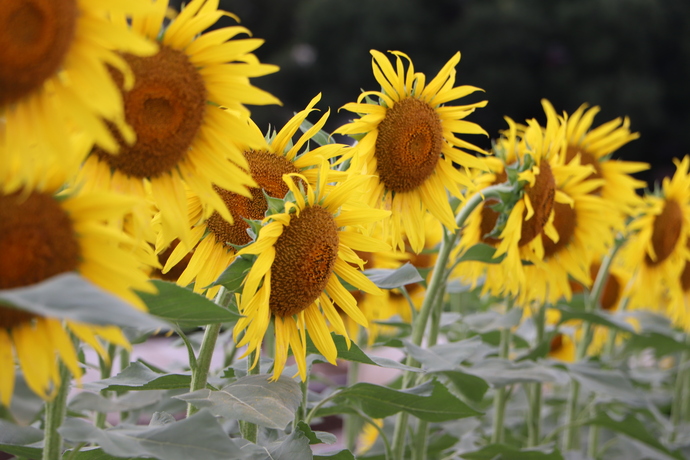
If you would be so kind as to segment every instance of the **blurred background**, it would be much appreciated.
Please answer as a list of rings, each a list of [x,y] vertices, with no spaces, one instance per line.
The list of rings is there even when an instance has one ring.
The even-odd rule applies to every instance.
[[[594,126],[620,116],[630,116],[632,130],[642,133],[640,138],[623,147],[616,155],[622,159],[652,162],[653,170],[638,177],[651,183],[675,171],[671,159],[690,153],[690,143],[684,137],[690,129],[690,0],[272,0],[220,0],[221,8],[236,14],[255,37],[267,40],[256,53],[261,61],[281,66],[278,73],[253,80],[254,84],[281,98],[283,107],[253,107],[251,113],[263,131],[270,124],[279,127],[320,91],[323,99],[317,106],[323,110],[330,106],[333,113],[326,129],[330,132],[353,116],[348,112],[337,113],[337,108],[356,99],[361,90],[379,90],[371,70],[370,49],[403,51],[411,57],[417,70],[433,77],[457,50],[462,53],[455,84],[479,86],[487,92],[471,96],[468,101],[488,99],[488,107],[476,111],[469,119],[483,126],[493,138],[506,126],[503,115],[521,122],[528,118],[545,119],[539,99],[549,98],[558,112],[571,112],[584,102],[602,107]],[[488,149],[490,140],[471,135],[471,141]],[[230,18],[223,18],[221,26],[234,24]]]

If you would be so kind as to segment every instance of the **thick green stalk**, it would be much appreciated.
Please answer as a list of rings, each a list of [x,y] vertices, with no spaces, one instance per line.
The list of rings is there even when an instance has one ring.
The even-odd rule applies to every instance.
[[[498,389],[496,393],[496,398],[494,402],[494,407],[495,413],[493,421],[493,427],[491,439],[491,443],[502,443],[504,440],[504,426],[505,414],[508,398],[508,390],[505,386]],[[509,356],[511,336],[511,331],[509,327],[501,329],[500,334],[499,357],[506,360]],[[511,304],[509,302],[509,310]]]
[[[670,441],[674,442],[677,436],[678,431],[683,421],[683,414],[685,410],[686,399],[687,395],[685,390],[689,383],[687,378],[688,374],[687,368],[690,361],[690,353],[687,351],[683,351],[680,356],[677,368],[676,380],[675,381],[673,402],[671,406],[671,421],[673,425],[673,430],[670,437]]]
[[[426,460],[428,437],[428,422],[420,419],[417,426],[417,433],[414,448],[412,453],[414,460]],[[440,327],[441,307],[437,307],[432,310],[431,317],[431,322],[429,330],[429,335],[427,341],[427,347],[433,347],[437,343]],[[442,303],[444,295],[445,289],[441,289],[438,296],[439,303]]]
[[[412,342],[417,346],[421,345],[432,309],[435,304],[436,295],[446,280],[446,268],[450,254],[458,237],[457,231],[451,235],[446,234],[441,243],[437,259],[427,289],[425,298],[412,326]],[[500,198],[500,193],[512,191],[512,187],[502,184],[490,186],[469,198],[456,216],[456,223],[458,231],[464,226],[465,222],[475,208],[488,198]],[[409,417],[408,413],[402,412],[397,415],[393,441],[393,454],[395,459],[402,459],[405,445],[405,434]],[[403,376],[402,389],[408,388],[413,379],[413,372],[405,372]],[[409,354],[406,359],[406,365],[411,366],[419,365]]]
[[[64,364],[60,361],[59,365],[60,385],[54,398],[45,405],[45,425],[44,444],[42,460],[59,460],[62,456],[63,440],[58,431],[64,420],[66,412],[67,397],[71,380],[71,376],[68,370]]]
[[[354,414],[347,414],[344,420],[345,441],[345,445],[347,449],[354,452],[358,434],[361,428],[361,424],[358,415]],[[353,361],[348,362],[347,381],[347,387],[350,387],[358,382],[359,378],[359,363]],[[358,328],[358,338],[357,343],[360,343],[363,336],[362,328]]]
[[[241,426],[242,437],[246,440],[255,444],[257,443],[258,431],[258,427],[255,423],[244,422]],[[248,355],[247,362],[247,375],[258,375],[260,372],[260,364],[258,363],[252,369],[252,363],[256,360],[260,363],[260,351],[261,350],[257,349]],[[303,400],[307,397],[303,396]]]
[[[113,361],[117,346],[113,344],[109,344],[107,352],[108,354],[108,359],[106,360],[99,356],[100,376],[102,380],[109,378],[112,373]],[[98,428],[104,428],[107,414],[104,412],[100,412],[96,415],[95,426]],[[107,398],[109,393],[106,389],[100,391],[101,396]]]
[[[566,412],[567,428],[565,434],[563,446],[565,451],[574,450],[578,447],[580,427],[575,423],[578,413],[578,402],[580,390],[579,382],[573,379],[570,386],[570,392],[567,404]],[[599,301],[604,289],[612,262],[617,252],[623,243],[623,238],[616,241],[610,252],[603,260],[600,268],[591,290],[586,297],[585,302],[585,312],[593,312],[599,304]],[[583,324],[583,333],[576,350],[576,362],[581,361],[585,357],[593,336],[593,328],[591,322],[585,321]],[[595,451],[599,447],[594,445],[589,447]],[[598,441],[598,436],[594,436],[594,441]]]
[[[542,398],[542,383],[536,382],[528,386],[530,405],[528,415],[528,434],[527,447],[534,447],[539,445],[541,436],[541,420]],[[545,323],[546,309],[546,305],[541,305],[533,316],[536,332],[536,343],[538,347],[544,339]]]
[[[190,392],[196,391],[206,387],[212,358],[216,343],[221,327],[220,323],[207,325],[206,327],[197,359],[196,364],[192,369],[192,375],[190,387]],[[191,416],[199,410],[191,404],[188,404],[187,413],[187,417]]]

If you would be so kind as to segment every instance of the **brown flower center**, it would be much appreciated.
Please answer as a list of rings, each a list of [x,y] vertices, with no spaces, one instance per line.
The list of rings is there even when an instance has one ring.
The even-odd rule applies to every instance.
[[[166,273],[162,273],[161,269],[153,269],[150,275],[150,278],[166,280],[167,281],[176,282],[187,267],[193,255],[194,250],[192,250],[183,257],[177,264],[170,268]],[[166,263],[179,243],[179,239],[174,239],[170,246],[158,255],[158,260],[161,266],[164,267]]]
[[[431,106],[422,100],[410,97],[397,102],[394,106],[386,111],[385,118],[380,122],[378,135],[375,148],[375,155],[377,162],[377,171],[381,181],[388,190],[399,193],[412,191],[421,186],[434,171],[438,161],[441,157],[441,151],[443,142],[442,125],[439,117]]]
[[[223,200],[234,219],[234,223],[230,224],[215,211],[207,221],[208,228],[215,235],[217,243],[228,243],[236,245],[243,245],[251,242],[251,238],[247,232],[249,226],[243,219],[257,220],[263,219],[268,206],[262,190],[265,190],[268,195],[275,198],[283,198],[289,190],[288,185],[282,180],[283,174],[298,173],[299,171],[294,165],[284,157],[265,151],[249,151],[244,153],[249,163],[251,176],[258,184],[259,188],[250,188],[252,197],[248,198],[216,187],[217,191]]]
[[[559,351],[563,348],[563,338],[562,334],[558,333],[551,339],[549,352],[551,353],[555,353]]]
[[[534,215],[528,220],[524,220],[528,210],[524,210],[522,228],[522,234],[518,244],[522,246],[530,242],[541,233],[547,222],[554,205],[555,189],[555,180],[550,166],[546,160],[541,162],[539,167],[540,171],[533,186],[528,185],[525,189],[534,210]]]
[[[686,292],[690,291],[690,263],[686,263],[683,270],[683,271],[681,275],[681,285],[684,292]]]
[[[577,212],[568,204],[555,202],[553,208],[555,214],[553,223],[559,235],[559,240],[555,243],[547,236],[542,232],[541,236],[544,248],[544,257],[547,258],[552,256],[567,246],[571,241],[574,234],[577,223]]]
[[[651,240],[654,251],[656,255],[656,260],[652,260],[649,254],[645,254],[645,261],[648,266],[655,266],[661,263],[669,257],[673,252],[680,237],[683,221],[682,210],[680,206],[675,200],[672,199],[665,202],[663,210],[654,220]]]
[[[301,211],[299,216],[295,215],[291,217],[290,225],[285,227],[275,246],[276,255],[271,268],[271,289],[269,305],[273,314],[283,317],[297,314],[310,306],[324,290],[331,276],[338,255],[339,239],[335,220],[329,211],[319,206],[310,206]]]
[[[61,273],[77,270],[80,259],[80,248],[69,216],[51,195],[34,192],[27,196],[18,193],[0,196],[0,289],[10,289],[34,284]],[[0,307],[0,327],[10,328],[18,323],[31,319],[33,315],[13,309]]]
[[[600,299],[600,303],[603,310],[610,311],[614,311],[617,307],[622,289],[620,281],[613,273],[609,273]],[[590,271],[592,279],[595,279],[600,268],[598,264],[593,264]]]
[[[98,148],[94,152],[112,167],[127,175],[140,178],[152,178],[173,170],[185,157],[203,122],[207,96],[205,85],[202,77],[184,53],[166,46],[161,46],[159,52],[153,56],[143,57],[124,54],[124,58],[130,66],[135,77],[134,87],[129,91],[123,92],[126,121],[130,124],[136,133],[136,143],[128,146],[117,132],[113,132],[120,145],[120,153],[113,156]],[[112,71],[115,80],[122,89],[123,77],[119,72]]]
[[[41,86],[48,78],[59,70],[74,38],[78,13],[76,0],[3,0],[0,9],[0,106],[15,102]]]

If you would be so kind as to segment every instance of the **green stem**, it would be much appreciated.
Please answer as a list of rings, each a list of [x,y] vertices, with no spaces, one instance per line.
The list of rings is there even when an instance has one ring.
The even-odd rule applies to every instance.
[[[527,447],[535,447],[539,445],[541,436],[541,420],[542,398],[542,385],[539,381],[528,386],[530,405],[528,415],[528,434]],[[547,305],[540,305],[536,312],[533,316],[536,330],[536,343],[538,347],[544,339],[545,325],[545,320]]]
[[[413,451],[413,459],[418,460],[426,460],[428,437],[428,422],[423,420],[418,420],[417,434]],[[429,335],[427,341],[427,346],[432,347],[437,344],[438,339],[442,309],[442,305],[433,309],[431,315],[431,322],[429,330]],[[438,302],[442,303],[445,291],[443,287],[438,294]],[[418,377],[424,378],[423,373]],[[422,383],[420,380],[418,383]]]
[[[241,427],[242,437],[249,442],[256,444],[258,436],[258,427],[256,424],[248,422],[242,422]],[[252,368],[252,363],[256,360],[260,360],[259,353],[260,355],[260,350],[258,348],[248,355],[247,362],[247,375],[258,375],[260,372],[260,365],[259,363]]]
[[[578,402],[580,390],[579,382],[573,379],[571,382],[570,391],[566,411],[566,417],[568,428],[565,433],[564,442],[563,446],[565,451],[575,450],[579,441],[579,435],[580,427],[575,423],[578,415]],[[590,312],[594,311],[598,305],[606,283],[611,265],[616,254],[622,245],[623,239],[619,237],[616,241],[610,252],[603,260],[592,288],[585,299],[585,311]],[[588,320],[583,323],[583,334],[577,346],[575,362],[579,362],[585,357],[593,336],[593,326]],[[590,446],[596,453],[597,446]]]
[[[588,458],[595,459],[597,455],[599,444],[600,433],[598,425],[590,425],[589,429],[588,446],[587,453],[588,451]],[[591,417],[594,418],[597,416],[597,410],[596,406],[591,408],[590,413]]]
[[[64,364],[60,361],[59,366],[60,384],[54,399],[46,403],[45,410],[45,432],[42,460],[60,460],[62,453],[63,441],[58,431],[64,420],[66,412],[67,397],[70,384],[71,375]]]
[[[349,450],[354,452],[356,446],[357,436],[361,427],[360,419],[354,414],[347,414],[344,420],[345,442],[345,447]],[[351,387],[357,383],[359,379],[359,363],[354,361],[348,362],[347,381],[347,387]],[[357,343],[361,343],[362,335],[362,328],[358,328],[358,338]]]
[[[444,230],[444,237],[440,246],[438,256],[429,281],[425,298],[412,326],[412,341],[417,347],[421,345],[432,308],[435,304],[436,296],[446,279],[446,269],[449,257],[457,239],[459,232],[474,209],[488,198],[500,198],[500,192],[510,192],[512,187],[502,184],[489,186],[466,200],[465,204],[456,215],[456,225],[458,229],[451,236]],[[409,416],[408,412],[400,412],[396,420],[393,441],[393,457],[402,460],[405,447],[405,437]],[[413,373],[408,371],[403,374],[402,389],[408,389],[413,379]],[[406,359],[406,366],[419,366],[409,354]]]
[[[673,425],[673,430],[670,436],[670,443],[675,441],[680,427],[683,421],[683,414],[685,407],[685,389],[688,385],[687,377],[688,373],[686,368],[690,360],[690,352],[686,351],[683,351],[680,356],[677,368],[676,380],[675,381],[673,402],[671,406],[671,421]]]
[[[505,386],[498,389],[496,393],[496,398],[494,402],[495,415],[493,421],[493,427],[491,439],[491,443],[502,443],[504,440],[504,426],[505,414],[508,398],[508,390]],[[501,329],[500,334],[499,357],[502,359],[507,359],[509,355],[511,336],[511,331],[509,327]],[[512,306],[512,302],[508,302],[508,312]]]
[[[109,343],[107,352],[108,356],[108,361],[99,356],[100,376],[102,380],[109,378],[112,374],[113,360],[117,346]],[[103,429],[105,426],[107,413],[103,412],[98,412],[96,416],[95,427]],[[106,390],[101,390],[100,392],[101,396],[107,398],[110,393]]]
[[[327,403],[339,396],[342,391],[340,390],[336,390],[328,396],[323,399],[316,404],[308,414],[304,421],[306,424],[310,424],[311,421],[315,415],[317,411]]]
[[[190,387],[190,392],[192,392],[205,388],[207,384],[212,357],[217,339],[221,328],[221,323],[207,325],[204,334],[198,356],[196,360],[196,364],[192,369],[192,375]],[[187,418],[199,411],[193,404],[188,404],[187,413]]]

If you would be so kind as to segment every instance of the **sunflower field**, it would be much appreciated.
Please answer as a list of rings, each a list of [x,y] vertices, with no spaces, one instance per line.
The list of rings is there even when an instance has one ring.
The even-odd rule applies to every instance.
[[[330,113],[318,88],[289,120],[260,128],[249,108],[282,104],[278,97],[261,88],[261,78],[280,71],[254,54],[264,43],[214,0],[191,0],[178,9],[167,0],[2,0],[0,7],[0,458],[61,460],[466,459],[475,460],[690,459],[690,156],[675,159],[673,174],[654,185],[638,179],[651,165],[625,159],[625,147],[639,138],[627,116],[595,121],[601,109],[585,102],[569,114],[542,98],[540,112],[525,120],[505,117],[503,129],[489,133],[475,120],[492,96],[463,81],[460,51],[446,58],[436,73],[419,72],[406,52],[371,49],[370,85],[337,110],[347,121],[328,131]],[[221,19],[237,23],[214,28]]]

